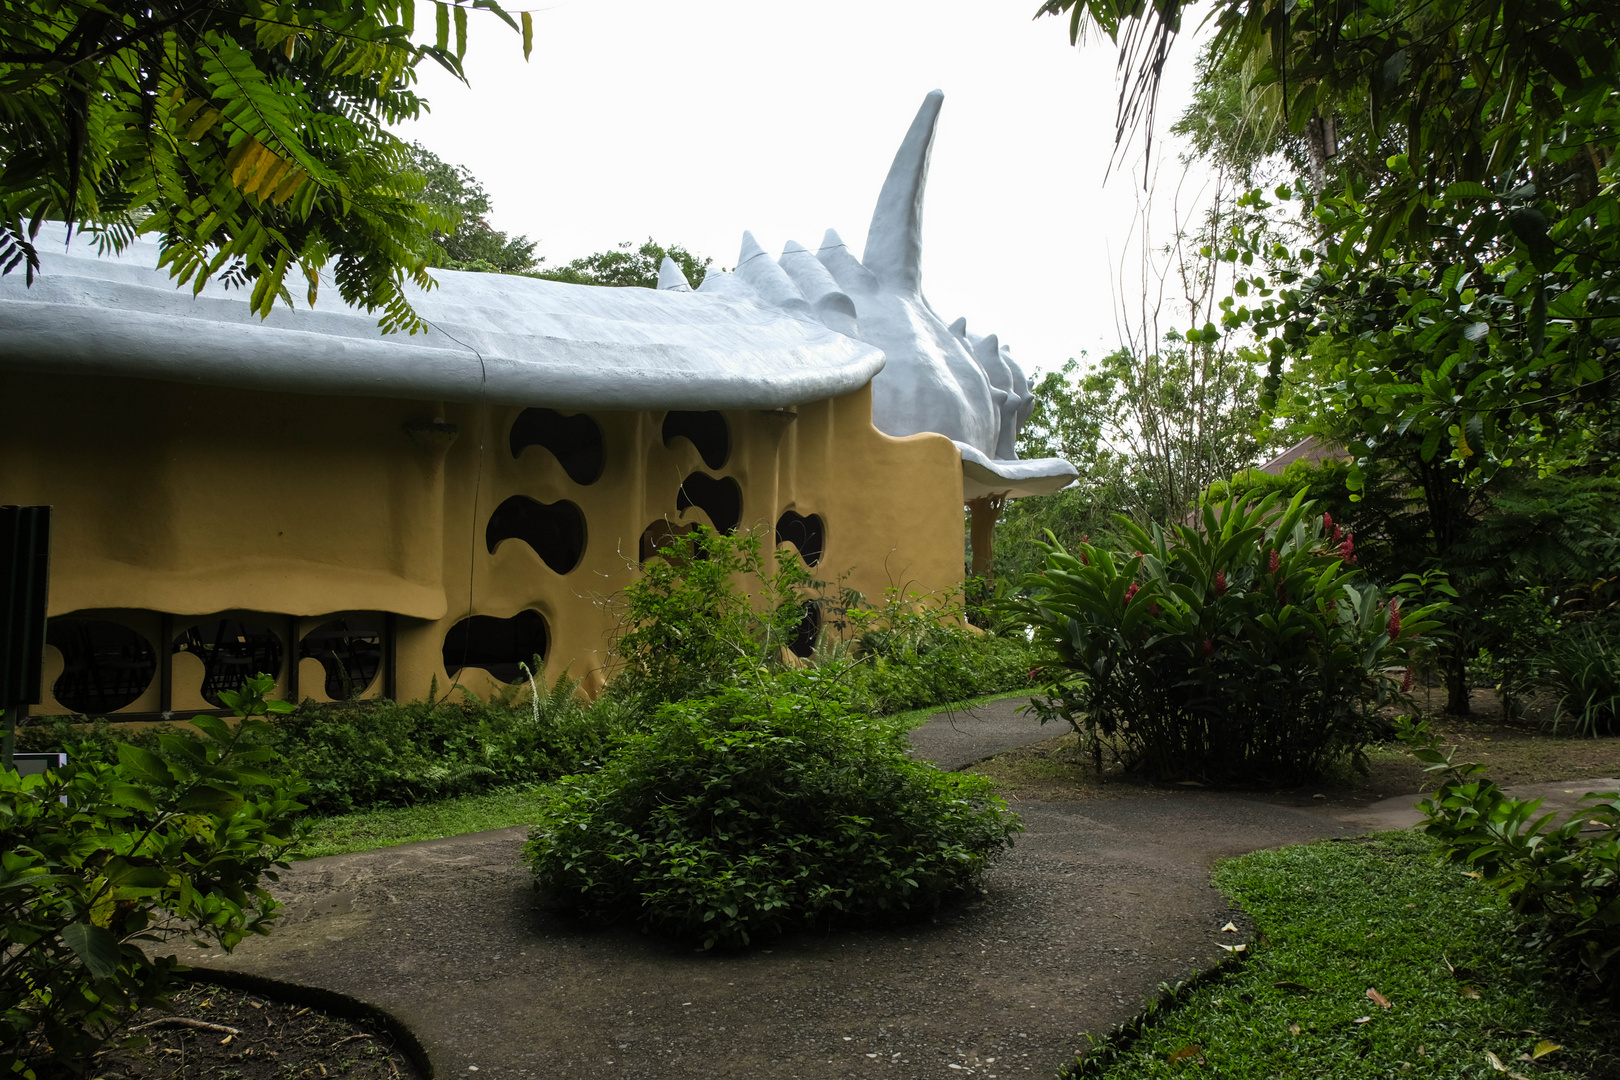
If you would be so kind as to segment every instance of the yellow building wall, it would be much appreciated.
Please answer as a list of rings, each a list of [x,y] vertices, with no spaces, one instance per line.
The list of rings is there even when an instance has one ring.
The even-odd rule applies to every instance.
[[[404,701],[450,685],[443,659],[445,633],[468,613],[506,618],[528,608],[542,613],[550,632],[546,677],[569,673],[597,691],[617,623],[611,598],[635,574],[642,532],[655,521],[705,521],[702,510],[676,511],[680,483],[693,472],[734,478],[742,489],[742,527],[771,531],[785,509],[822,517],[827,538],[817,574],[878,598],[891,585],[937,592],[960,587],[962,486],[959,453],[942,435],[889,438],[871,425],[870,388],[784,412],[726,411],[732,450],[723,467],[711,469],[685,437],[662,442],[663,412],[589,412],[606,437],[605,470],[588,486],[573,482],[549,450],[532,445],[513,458],[508,435],[522,408],[269,393],[128,379],[8,373],[0,390],[0,503],[54,505],[50,612],[113,618],[137,629],[159,650],[158,613],[168,613],[176,633],[203,617],[232,611],[277,631],[287,664],[295,661],[297,637],[335,611],[397,614],[395,692]],[[510,538],[489,553],[484,536],[491,512],[511,495],[579,504],[588,523],[584,556],[570,573],[555,574],[525,542]],[[199,660],[184,652],[173,656],[173,709],[201,708]],[[315,660],[300,667],[299,696],[324,697]],[[489,676],[469,669],[461,681],[479,694],[491,689]],[[155,709],[155,688],[120,712]],[[62,670],[60,656],[47,658],[49,682]],[[66,711],[49,700],[36,713]]]

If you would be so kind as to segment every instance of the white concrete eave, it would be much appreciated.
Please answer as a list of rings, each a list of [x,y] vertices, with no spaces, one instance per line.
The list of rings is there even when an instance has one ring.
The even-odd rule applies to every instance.
[[[332,282],[324,282],[316,309],[279,307],[264,321],[249,311],[246,291],[212,283],[195,297],[157,269],[157,244],[139,241],[117,255],[98,256],[93,238],[76,238],[66,249],[60,225],[45,227],[37,241],[43,267],[30,288],[19,270],[0,279],[0,367],[99,376],[119,376],[283,392],[544,406],[566,409],[775,409],[855,392],[884,367],[880,349],[741,297],[573,285],[523,277],[436,270],[437,288],[409,291],[412,304],[431,327],[426,333],[384,335],[374,315],[343,304]]]

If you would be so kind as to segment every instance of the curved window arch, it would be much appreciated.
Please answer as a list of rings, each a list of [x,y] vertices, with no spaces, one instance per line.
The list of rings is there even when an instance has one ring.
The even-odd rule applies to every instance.
[[[583,558],[587,538],[586,518],[579,505],[567,500],[544,504],[526,496],[516,495],[504,500],[491,515],[486,528],[486,545],[491,554],[506,540],[517,539],[529,545],[549,568],[560,575],[570,573]]]
[[[262,673],[278,677],[282,669],[283,646],[278,634],[262,624],[235,618],[223,618],[198,623],[176,635],[170,648],[173,653],[188,652],[198,657],[204,665],[205,676],[201,691],[203,698],[216,708],[226,707],[219,694],[222,690],[236,691],[249,677]]]
[[[712,469],[722,469],[730,458],[731,438],[727,421],[719,411],[677,411],[666,413],[662,427],[662,440],[666,448],[677,437],[687,438],[698,451],[701,458]]]
[[[817,513],[803,516],[792,510],[786,510],[776,523],[776,541],[778,545],[788,543],[796,548],[807,565],[814,566],[819,563],[825,548],[825,530],[822,518]]]
[[[676,504],[678,512],[694,506],[704,511],[718,532],[729,534],[736,530],[742,518],[742,491],[736,480],[730,477],[715,477],[697,471],[682,481]]]
[[[102,715],[124,709],[138,700],[149,689],[157,671],[157,654],[146,638],[135,630],[115,622],[100,619],[63,617],[49,620],[45,640],[63,655],[64,669],[51,688],[57,702],[73,712],[88,715]]]
[[[323,689],[327,697],[334,701],[342,701],[361,696],[374,682],[382,664],[382,638],[376,627],[363,618],[346,617],[327,621],[302,635],[298,651],[298,659],[312,658],[320,662],[325,674]]]

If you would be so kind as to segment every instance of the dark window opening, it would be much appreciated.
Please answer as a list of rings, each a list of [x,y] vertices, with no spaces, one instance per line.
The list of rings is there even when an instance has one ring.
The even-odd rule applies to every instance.
[[[824,551],[825,535],[823,521],[817,513],[803,516],[789,509],[779,519],[776,525],[776,541],[778,545],[788,543],[797,548],[806,564],[810,566],[817,565]]]
[[[555,456],[571,480],[578,485],[590,485],[600,478],[605,467],[605,440],[600,426],[587,414],[567,416],[549,408],[527,408],[519,415],[510,430],[510,446],[513,457],[519,457],[523,449],[532,445],[542,446]]]
[[[52,686],[52,693],[60,704],[76,713],[101,715],[125,708],[140,698],[150,686],[157,669],[156,653],[146,639],[134,630],[110,621],[78,618],[56,618],[47,623],[46,640],[64,657],[64,670]]]
[[[812,656],[820,636],[821,626],[821,616],[819,607],[813,600],[802,605],[803,615],[795,630],[795,635],[788,645],[789,651],[801,659],[807,659]]]
[[[171,646],[174,653],[189,652],[202,660],[206,671],[200,694],[217,709],[227,707],[219,695],[224,690],[237,691],[248,678],[261,673],[279,677],[282,668],[283,646],[278,636],[267,627],[234,619],[220,619],[196,625],[178,635]]]
[[[535,610],[525,610],[508,619],[479,615],[458,621],[446,634],[443,651],[444,667],[453,679],[459,678],[465,668],[481,668],[501,683],[513,683],[525,677],[520,664],[527,664],[537,677],[549,644],[549,630],[543,617]]]
[[[733,533],[739,525],[742,515],[742,494],[739,484],[730,477],[716,478],[703,473],[693,473],[683,481],[677,499],[677,511],[683,511],[692,506],[703,509],[718,532],[726,534]]]
[[[327,697],[335,701],[343,701],[359,697],[370,687],[380,669],[382,660],[382,637],[374,627],[364,619],[346,618],[324,623],[302,636],[299,647],[299,659],[312,658],[320,662],[325,672],[324,691]]]
[[[582,510],[575,503],[565,500],[548,504],[523,496],[512,496],[501,503],[491,515],[486,530],[486,541],[489,552],[493,553],[501,543],[509,539],[518,539],[528,544],[552,571],[566,575],[577,566],[583,555],[586,543],[586,522]]]
[[[726,464],[730,453],[730,440],[729,427],[721,412],[712,411],[671,411],[666,414],[662,427],[662,440],[666,447],[677,437],[686,437],[698,451],[703,461],[712,469],[720,469]]]
[[[691,541],[687,539],[696,528],[695,524],[676,525],[662,519],[651,524],[642,533],[639,548],[639,559],[643,563],[663,552],[666,558],[676,562],[683,562],[693,554]]]

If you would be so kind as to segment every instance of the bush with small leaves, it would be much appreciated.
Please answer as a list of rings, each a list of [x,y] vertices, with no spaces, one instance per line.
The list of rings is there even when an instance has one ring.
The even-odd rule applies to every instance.
[[[149,957],[148,950],[182,934],[231,949],[247,935],[268,933],[280,905],[262,885],[296,841],[299,785],[271,775],[272,750],[252,744],[267,728],[260,717],[292,706],[263,699],[274,680],[262,675],[221,696],[241,720],[235,725],[204,715],[193,720],[204,739],[161,736],[164,757],[130,743],[119,744],[117,765],[75,755],[64,769],[31,776],[0,770],[0,1021],[0,1072],[16,1076],[82,1075],[92,1056],[143,1008],[164,1001],[178,966],[172,956]]]
[[[531,832],[526,851],[541,890],[592,922],[634,922],[649,932],[698,942],[705,948],[746,946],[784,933],[846,923],[902,920],[933,911],[974,884],[1020,826],[983,778],[944,772],[907,758],[899,731],[853,712],[833,682],[810,672],[789,672],[699,699],[663,706],[650,730],[635,736],[603,771],[561,782]]]

